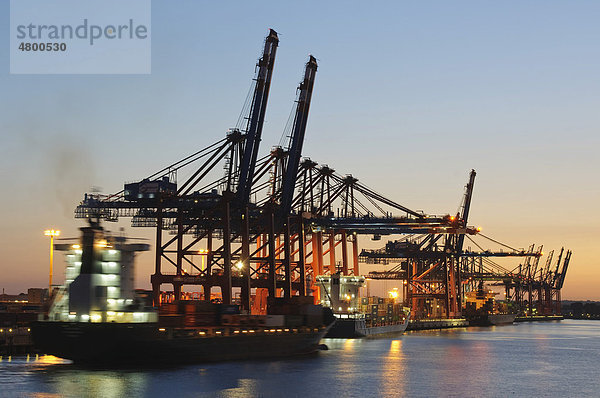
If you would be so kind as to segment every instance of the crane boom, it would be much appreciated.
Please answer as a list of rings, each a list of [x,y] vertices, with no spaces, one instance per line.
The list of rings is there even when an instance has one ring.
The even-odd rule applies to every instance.
[[[248,203],[253,179],[262,132],[273,70],[276,52],[279,40],[276,32],[271,28],[269,34],[266,39],[263,54],[257,64],[258,69],[255,88],[251,107],[250,111],[244,151],[240,169],[239,181],[237,191],[237,200],[239,204],[244,205]]]
[[[564,259],[563,264],[562,270],[559,277],[555,287],[558,289],[562,289],[564,284],[566,274],[570,260],[571,256],[571,252],[572,251],[568,250]]]
[[[311,56],[306,64],[304,77],[303,81],[299,84],[298,91],[299,91],[293,127],[289,145],[287,167],[283,178],[281,204],[281,213],[284,217],[289,215],[294,194],[294,189],[300,161],[311,100],[315,77],[318,66],[315,57]]]
[[[474,182],[476,174],[475,170],[472,169],[469,177],[469,181],[466,188],[462,213],[460,216],[460,220],[463,228],[466,228],[469,214],[471,201],[473,192]],[[460,234],[458,238],[456,250],[457,255],[461,255],[464,242],[464,234]]]

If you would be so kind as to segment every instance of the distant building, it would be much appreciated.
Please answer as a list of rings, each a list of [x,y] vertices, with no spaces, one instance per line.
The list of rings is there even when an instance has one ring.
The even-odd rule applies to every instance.
[[[42,304],[48,297],[48,289],[46,288],[29,288],[27,294],[28,299],[28,303],[33,304]]]
[[[29,288],[27,293],[21,293],[17,295],[0,294],[0,302],[5,303],[35,304],[43,304],[48,297],[48,288]]]
[[[0,295],[0,302],[7,303],[13,303],[18,302],[25,303],[28,301],[28,297],[26,293],[21,293],[17,295],[1,294]]]

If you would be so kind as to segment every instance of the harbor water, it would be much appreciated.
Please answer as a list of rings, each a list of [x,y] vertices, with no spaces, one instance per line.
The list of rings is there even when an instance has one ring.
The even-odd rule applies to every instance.
[[[323,341],[330,349],[308,357],[269,361],[249,361],[205,364],[165,369],[156,363],[144,369],[95,369],[83,368],[54,357],[3,357],[0,363],[0,396],[13,397],[245,397],[404,397],[506,397],[510,396],[549,397],[600,397],[600,321],[564,320],[565,321],[523,323],[505,326],[409,332],[401,336],[369,339],[327,339]]]

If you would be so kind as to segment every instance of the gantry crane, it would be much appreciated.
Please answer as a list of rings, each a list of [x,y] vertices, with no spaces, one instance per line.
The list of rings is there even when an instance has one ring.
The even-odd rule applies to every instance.
[[[258,154],[278,40],[276,32],[271,30],[266,38],[262,56],[258,63],[246,128],[232,128],[223,139],[165,168],[138,182],[126,184],[122,191],[111,195],[86,194],[83,201],[76,210],[76,217],[105,219],[112,222],[121,217],[132,217],[132,226],[156,228],[155,271],[151,278],[156,303],[159,299],[161,284],[172,284],[175,298],[180,298],[182,285],[202,285],[205,297],[209,297],[212,287],[220,287],[224,303],[232,302],[232,287],[241,287],[241,303],[247,310],[250,305],[250,292],[252,288],[267,289],[269,296],[298,294],[304,295],[317,274],[337,271],[335,257],[338,244],[342,246],[343,270],[348,273],[347,237],[353,237],[354,272],[358,273],[356,235],[362,233],[409,233],[426,230],[433,233],[454,233],[447,217],[431,217],[413,211],[374,192],[349,175],[341,178],[331,169],[301,157],[317,66],[316,59],[311,56],[306,64],[304,78],[298,88],[294,122],[288,147],[273,150],[269,155],[259,159]],[[177,172],[195,166],[193,172],[181,185],[177,181]],[[208,178],[223,161],[226,175],[216,180]],[[392,216],[382,205],[406,212],[405,217]],[[369,210],[356,196],[362,195],[375,207]],[[163,270],[165,263],[174,266],[174,273]],[[328,255],[330,262],[325,269],[323,258]],[[335,206],[341,209],[336,217],[332,217]],[[375,216],[373,210],[383,212],[380,217]],[[194,260],[194,256],[202,258],[201,264]],[[165,240],[164,232],[172,235]],[[267,188],[268,194],[260,195]]]
[[[455,217],[451,217],[451,223],[463,233],[458,234],[438,235],[431,234],[411,235],[402,240],[388,242],[383,249],[361,251],[360,258],[365,262],[386,264],[393,261],[399,263],[385,271],[373,271],[368,276],[373,279],[394,279],[404,281],[404,296],[412,309],[414,318],[421,318],[431,311],[430,303],[435,300],[442,303],[442,310],[437,315],[445,317],[460,317],[464,293],[475,290],[482,280],[505,286],[506,299],[513,301],[522,312],[531,314],[533,310],[533,302],[537,301],[538,313],[542,314],[559,313],[560,289],[564,280],[571,253],[567,254],[559,272],[560,256],[554,272],[548,270],[553,257],[550,253],[545,270],[540,269],[538,274],[538,265],[542,252],[542,246],[535,250],[533,244],[528,250],[516,249],[501,243],[482,234],[479,229],[474,230],[466,227],[472,197],[475,174],[473,169],[469,177],[460,211]],[[513,269],[502,267],[490,258],[521,257],[525,259],[524,263]],[[503,246],[508,250],[500,251],[486,250],[473,240],[474,235],[480,236]],[[463,250],[464,240],[468,239],[480,249],[480,251]],[[526,292],[530,296],[527,301],[524,297]]]
[[[420,243],[423,256],[436,256],[439,249],[449,254],[443,263],[447,312],[457,312],[455,303],[459,301],[461,277],[453,279],[461,253],[465,234],[477,234],[477,230],[467,225],[474,175],[472,171],[462,210],[456,217],[448,215],[438,216],[415,211],[374,191],[350,174],[338,174],[334,169],[301,156],[317,69],[316,59],[311,55],[305,66],[303,78],[298,87],[290,138],[287,147],[274,147],[266,156],[258,157],[278,42],[277,32],[270,30],[257,65],[252,94],[249,98],[247,116],[221,140],[176,162],[137,182],[125,184],[123,191],[110,195],[87,194],[76,210],[76,217],[114,221],[122,217],[131,217],[133,226],[155,228],[156,249],[154,273],[151,278],[155,303],[160,304],[161,285],[173,285],[174,299],[181,299],[183,285],[201,285],[204,299],[210,299],[218,287],[224,304],[234,301],[234,290],[239,291],[239,301],[244,310],[261,310],[251,300],[252,292],[270,297],[318,294],[314,284],[317,275],[337,273],[358,275],[358,235],[402,235],[428,237]],[[412,278],[416,286],[419,275],[435,264],[431,263],[425,268],[415,268]],[[180,184],[176,176],[191,169],[190,176]],[[224,175],[214,178],[218,165],[223,165]]]

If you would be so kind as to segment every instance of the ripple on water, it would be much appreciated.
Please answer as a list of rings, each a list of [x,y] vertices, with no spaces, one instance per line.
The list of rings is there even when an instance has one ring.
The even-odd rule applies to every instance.
[[[325,339],[329,349],[311,357],[271,361],[249,361],[209,364],[162,369],[94,370],[82,368],[53,357],[28,362],[23,358],[4,359],[0,364],[0,396],[19,397],[159,397],[163,398],[211,396],[232,397],[260,396],[271,397],[341,396],[348,397],[381,396],[490,396],[597,396],[600,386],[597,370],[600,366],[600,321],[566,321],[561,322],[522,324],[491,328],[465,328],[453,331],[413,332],[392,338],[360,339]]]

